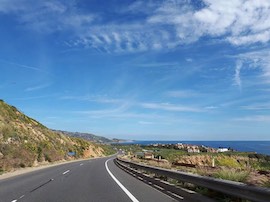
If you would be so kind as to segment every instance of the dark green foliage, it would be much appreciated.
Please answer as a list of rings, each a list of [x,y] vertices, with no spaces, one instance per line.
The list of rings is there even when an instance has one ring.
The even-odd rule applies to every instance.
[[[270,156],[268,155],[253,153],[252,153],[248,155],[249,158],[261,160],[270,161]]]
[[[0,167],[0,175],[4,173],[4,171],[2,167]]]
[[[21,163],[18,165],[22,168],[25,168],[27,166],[23,163]]]
[[[44,154],[45,160],[45,161],[52,162],[51,158],[49,154]]]
[[[42,157],[43,157],[42,153],[42,149],[43,148],[39,147],[37,149],[37,155],[38,153],[37,160],[38,162],[42,162]]]

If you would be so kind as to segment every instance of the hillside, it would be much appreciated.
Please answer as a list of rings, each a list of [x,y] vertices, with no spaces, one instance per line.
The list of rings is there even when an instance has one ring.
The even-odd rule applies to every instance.
[[[56,132],[49,129],[35,120],[25,115],[14,107],[7,104],[2,100],[0,100],[0,173],[22,167],[34,166],[40,164],[61,160],[67,160],[77,158],[84,158],[89,157],[104,156],[104,149],[88,141],[79,138],[75,138],[67,136],[62,133]],[[72,153],[72,156],[67,155]]]
[[[101,136],[93,135],[95,134],[86,133],[76,132],[72,132],[57,130],[52,130],[59,133],[63,133],[63,134],[71,137],[75,137],[80,138],[94,142],[101,143],[110,143],[114,141],[112,140]]]

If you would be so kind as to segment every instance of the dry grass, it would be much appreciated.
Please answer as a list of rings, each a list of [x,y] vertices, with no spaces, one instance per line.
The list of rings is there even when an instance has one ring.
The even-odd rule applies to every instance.
[[[234,181],[241,182],[246,182],[248,177],[250,173],[250,171],[246,171],[235,169],[223,169],[213,174],[213,177],[222,179]]]

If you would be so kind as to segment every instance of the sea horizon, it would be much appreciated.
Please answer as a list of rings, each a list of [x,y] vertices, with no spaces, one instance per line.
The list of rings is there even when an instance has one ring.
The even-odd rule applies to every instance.
[[[246,141],[238,140],[206,140],[208,141],[202,140],[131,140],[133,141],[129,141],[121,143],[122,144],[139,144],[144,145],[160,143],[161,144],[171,144],[182,143],[187,144],[202,145],[215,148],[219,148],[221,147],[226,148],[230,148],[229,147],[237,151],[242,152],[255,152],[261,154],[270,155],[270,140],[264,141],[266,140],[244,140]]]

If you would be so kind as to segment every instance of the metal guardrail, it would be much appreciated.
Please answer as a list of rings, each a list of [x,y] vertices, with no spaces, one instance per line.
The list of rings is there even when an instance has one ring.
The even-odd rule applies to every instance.
[[[163,193],[173,198],[177,201],[201,202],[214,202],[217,200],[214,200],[208,197],[196,192],[182,187],[176,186],[164,180],[157,178],[133,168],[126,164],[118,161],[114,158],[114,163],[120,168],[134,177],[135,177],[139,180],[144,182]]]
[[[258,202],[270,202],[270,189],[251,186],[243,183],[230,181],[226,180],[217,179],[209,177],[201,176],[193,174],[177,171],[150,166],[137,163],[117,158],[117,161],[121,162],[128,165],[133,168],[142,170],[150,172],[159,175],[166,176],[170,178],[185,182],[191,183],[199,186],[207,188],[240,198]]]

